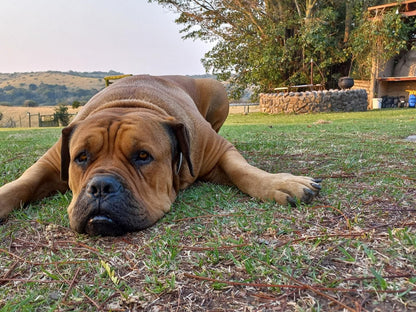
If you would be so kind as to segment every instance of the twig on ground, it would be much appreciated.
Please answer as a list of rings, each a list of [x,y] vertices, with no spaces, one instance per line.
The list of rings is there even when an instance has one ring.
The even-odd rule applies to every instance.
[[[78,267],[78,268],[74,275],[73,279],[72,279],[70,284],[69,285],[68,289],[64,296],[62,300],[65,301],[66,301],[66,300],[74,286],[75,286],[77,276],[78,276],[80,269],[80,267]]]

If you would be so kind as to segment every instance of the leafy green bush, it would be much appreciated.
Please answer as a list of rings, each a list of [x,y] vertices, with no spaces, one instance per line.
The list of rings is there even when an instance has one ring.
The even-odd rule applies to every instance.
[[[55,109],[55,115],[57,119],[58,119],[62,126],[66,126],[69,124],[70,118],[68,111],[68,107],[63,103],[59,103],[57,107]]]

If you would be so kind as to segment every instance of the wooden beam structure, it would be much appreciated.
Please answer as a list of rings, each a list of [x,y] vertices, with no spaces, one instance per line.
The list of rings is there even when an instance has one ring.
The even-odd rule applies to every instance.
[[[416,81],[416,77],[414,76],[411,76],[407,77],[380,77],[376,79],[380,81],[393,82],[410,81]]]
[[[405,0],[407,1],[395,2],[387,4],[370,7],[369,6],[368,11],[373,17],[379,15],[377,14],[382,13],[386,10],[390,9],[394,9],[396,8],[398,13],[399,13],[406,17],[415,16],[416,16],[416,0]]]

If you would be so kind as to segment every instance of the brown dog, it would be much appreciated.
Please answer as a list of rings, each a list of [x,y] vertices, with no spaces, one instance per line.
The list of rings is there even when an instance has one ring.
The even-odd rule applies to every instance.
[[[195,79],[178,76],[153,77],[149,76],[134,76],[120,80],[97,94],[89,101],[70,125],[62,131],[62,136],[56,144],[18,179],[0,188],[0,218],[6,217],[14,208],[57,192],[65,192],[69,187],[74,195],[68,209],[71,228],[81,233],[85,232],[92,235],[118,235],[147,228],[168,212],[179,191],[185,188],[198,179],[223,184],[234,184],[242,191],[254,197],[265,200],[274,200],[280,204],[295,203],[295,198],[307,202],[311,201],[321,188],[319,180],[284,173],[270,174],[248,164],[233,145],[217,134],[228,114],[228,103],[225,90],[219,82],[211,79]]]

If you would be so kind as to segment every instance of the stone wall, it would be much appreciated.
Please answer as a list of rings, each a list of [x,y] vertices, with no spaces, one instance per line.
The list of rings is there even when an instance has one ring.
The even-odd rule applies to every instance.
[[[368,100],[368,109],[371,109],[372,107],[372,98],[369,97],[371,89],[370,87],[371,83],[369,80],[360,80],[354,79],[354,86],[350,89],[353,90],[359,89],[363,89],[367,92]]]
[[[259,100],[260,110],[263,112],[275,114],[282,113],[313,113],[320,112],[341,111],[345,112],[354,111],[366,111],[368,103],[366,90],[360,89],[358,90],[331,90],[315,91],[278,93],[268,94],[262,93]]]

